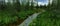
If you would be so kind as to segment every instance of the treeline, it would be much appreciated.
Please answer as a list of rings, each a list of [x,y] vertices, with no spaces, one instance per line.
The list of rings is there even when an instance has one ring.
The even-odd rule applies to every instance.
[[[27,0],[28,2],[27,1],[25,5],[24,2],[20,2],[19,0],[16,0],[16,2],[13,1],[12,5],[10,2],[2,4],[1,6],[0,4],[0,9],[3,10],[10,8],[11,9],[16,9],[18,11],[23,10],[32,9],[37,8],[35,9],[39,8],[46,7],[46,5],[42,6],[43,5],[39,6],[37,2],[37,6],[34,6],[34,4],[33,0],[30,2],[31,1]],[[30,4],[31,3],[31,6]]]
[[[11,12],[11,14],[15,16],[21,11],[31,10],[38,9],[45,9],[43,10],[54,12],[55,14],[60,12],[58,12],[59,8],[59,2],[55,3],[54,0],[51,5],[49,1],[49,4],[47,5],[43,5],[45,6],[41,5],[39,6],[37,1],[37,6],[34,6],[34,4],[33,0],[30,2],[30,0],[27,0],[26,4],[23,2],[18,1],[20,0],[16,0],[16,2],[13,1],[13,3],[7,2],[9,3],[0,4],[0,11],[4,11],[2,12],[6,11],[4,12],[8,11],[6,12]],[[30,4],[31,2],[31,6]],[[57,1],[58,1],[59,0],[57,0]]]
[[[56,5],[56,3],[54,3],[54,0],[51,5],[49,1],[49,3],[46,7],[46,5],[42,6],[42,5],[39,6],[37,1],[37,6],[34,6],[34,4],[33,0],[30,2],[29,0],[28,1],[25,5],[24,2],[20,2],[19,0],[16,0],[16,2],[14,2],[11,4],[10,2],[2,4],[0,4],[0,11],[11,11],[11,12],[13,15],[16,14],[21,11],[24,10],[24,11],[29,10],[34,10],[35,8],[38,9],[44,9],[48,11],[51,11],[55,13],[55,12],[58,13],[59,13],[58,10],[60,9],[59,4],[60,6],[59,0],[56,1],[58,1]],[[31,3],[31,6],[30,4]]]

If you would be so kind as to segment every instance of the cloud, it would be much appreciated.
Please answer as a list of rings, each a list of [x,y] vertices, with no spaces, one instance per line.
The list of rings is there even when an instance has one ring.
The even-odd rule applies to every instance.
[[[36,7],[37,3],[38,2],[38,6],[43,5],[48,5],[48,0],[44,1],[46,0],[43,1],[43,0],[42,1],[38,0],[40,1],[34,1],[34,7],[35,5]]]
[[[8,2],[8,0],[5,0],[5,2]]]
[[[39,7],[41,5],[46,5],[44,3],[40,2],[38,2]]]

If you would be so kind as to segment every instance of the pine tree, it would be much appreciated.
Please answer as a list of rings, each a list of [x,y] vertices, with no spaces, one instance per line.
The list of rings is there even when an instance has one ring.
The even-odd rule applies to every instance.
[[[16,4],[15,2],[14,7],[17,11],[18,13],[20,11],[21,7],[19,0],[16,0]]]
[[[21,10],[22,10],[26,9],[23,7],[25,7],[24,2],[23,0],[22,3]]]
[[[55,6],[54,4],[54,6],[56,9],[56,13],[59,14],[60,14],[60,0],[55,0],[57,1],[57,5]]]
[[[45,9],[45,11],[47,7],[46,4],[43,6],[43,9]]]
[[[25,9],[28,10],[29,8],[29,0],[28,1],[25,6]]]
[[[47,8],[47,11],[50,11],[51,10],[50,5],[51,7],[50,3],[50,0],[49,1]]]
[[[38,0],[37,3],[36,9],[38,9],[39,8],[38,4]]]
[[[6,7],[5,0],[1,2],[0,6],[0,10],[5,10]]]
[[[32,0],[31,5],[31,9],[35,8],[34,7],[34,5],[33,0]]]

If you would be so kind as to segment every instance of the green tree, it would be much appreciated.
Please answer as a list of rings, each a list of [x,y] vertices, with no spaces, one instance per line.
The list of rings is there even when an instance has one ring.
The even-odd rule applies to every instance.
[[[50,11],[51,9],[51,7],[50,0],[49,1],[47,8],[47,11]]]
[[[24,1],[21,2],[22,4],[21,8],[23,9],[20,10],[24,10],[25,9],[24,6],[25,8]]]
[[[38,0],[37,3],[36,9],[38,9],[39,8],[38,4]]]
[[[5,1],[5,0],[4,1],[0,1],[0,10],[5,10],[6,6],[7,8]]]
[[[14,6],[15,6],[15,8],[17,11],[18,13],[20,11],[21,7],[19,0],[16,0],[16,2]]]
[[[31,5],[31,9],[34,9],[34,4],[33,0],[32,0]]]
[[[25,10],[28,10],[30,8],[29,4],[29,0],[28,1],[25,6]]]

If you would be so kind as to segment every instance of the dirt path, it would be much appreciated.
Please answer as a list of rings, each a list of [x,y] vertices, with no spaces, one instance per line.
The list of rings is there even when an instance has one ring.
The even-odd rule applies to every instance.
[[[27,19],[23,21],[24,22],[18,25],[19,26],[29,26],[29,25],[32,21],[33,20],[37,18],[37,16],[43,12],[45,12],[45,10],[42,10],[42,12],[36,13],[35,13],[27,18]]]
[[[17,26],[28,26],[32,21],[32,20],[36,18],[40,13],[34,13],[34,14],[28,17],[24,22]]]

